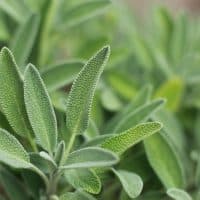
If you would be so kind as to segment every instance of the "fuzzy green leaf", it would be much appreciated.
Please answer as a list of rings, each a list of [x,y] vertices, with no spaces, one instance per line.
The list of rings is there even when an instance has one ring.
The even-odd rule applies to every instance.
[[[53,152],[56,146],[57,142],[57,124],[55,115],[49,96],[47,91],[38,71],[37,70],[33,65],[29,65],[25,71],[24,80],[24,95],[25,103],[29,119],[37,139],[39,144],[46,150],[49,152]]]
[[[132,112],[127,115],[127,116],[122,119],[121,120],[116,126],[113,132],[114,133],[118,133],[128,129],[138,124],[139,123],[144,122],[154,113],[166,102],[162,99],[158,99],[153,101],[138,108]]]
[[[93,194],[97,194],[100,192],[101,188],[101,183],[99,178],[95,173],[94,171],[87,169],[78,169],[76,170],[72,169],[70,170],[66,170],[65,175],[66,178],[69,183],[76,189],[81,189],[85,191]]]
[[[64,166],[60,167],[63,169],[82,168],[102,167],[107,167],[111,166],[115,164],[119,161],[119,159],[115,154],[110,151],[97,147],[87,147],[89,148],[84,148],[73,152],[70,154],[69,155],[67,160]]]
[[[101,74],[108,59],[110,52],[110,48],[107,46],[103,48],[88,61],[76,78],[73,85],[67,102],[66,117],[66,123],[68,128],[72,135],[81,134],[87,129],[91,108],[92,100],[94,95],[95,89]]]
[[[129,148],[134,145],[138,143],[148,137],[157,132],[162,128],[162,124],[158,122],[148,122],[150,123],[146,123],[140,124],[123,132],[124,133],[119,134],[108,139],[103,142],[101,146],[103,148],[108,149],[120,155],[121,154]]]
[[[150,164],[166,188],[176,187],[180,188],[184,187],[184,181],[182,169],[180,165],[174,150],[172,147],[162,135],[158,134],[157,134],[150,137],[146,140],[144,142],[146,153]]]
[[[0,106],[2,111],[6,117],[8,121],[17,134],[21,135],[22,136],[28,136],[31,131],[31,129],[26,112],[25,106],[24,103],[23,84],[18,71],[14,58],[12,54],[7,48],[3,48],[1,51],[0,56],[0,94],[1,92],[0,99]]]
[[[69,192],[63,195],[58,199],[61,200],[96,200],[94,197],[86,193],[77,191],[78,192],[71,193],[73,192]]]
[[[169,195],[172,199],[177,200],[192,200],[192,199],[188,193],[183,190],[176,188],[171,188],[167,190],[168,197]]]
[[[97,15],[98,14],[110,4],[110,0],[99,0],[93,1],[89,0],[71,9],[64,12],[64,16],[62,18],[65,20],[63,21],[62,21],[59,28],[64,29],[65,29],[68,27],[70,27],[78,24],[84,21]]]
[[[13,136],[6,131],[2,129],[0,129],[0,161],[14,168],[30,168],[30,166],[31,166],[29,157],[27,153],[23,147],[14,136]]]
[[[39,28],[39,16],[35,14],[31,14],[26,21],[26,22],[21,25],[18,30],[14,37],[10,46],[10,47],[12,51],[15,56],[16,61],[22,74],[24,73],[25,67],[25,63],[27,60],[30,54],[33,47],[34,42]]]
[[[113,168],[113,171],[119,179],[123,187],[123,188],[130,198],[135,198],[139,196],[142,191],[143,185],[142,179],[137,174],[123,170],[114,170]]]
[[[80,71],[84,64],[80,61],[67,61],[65,62],[56,64],[51,66],[44,70],[43,70],[41,75],[49,91],[53,91],[70,83],[74,80],[76,76]]]

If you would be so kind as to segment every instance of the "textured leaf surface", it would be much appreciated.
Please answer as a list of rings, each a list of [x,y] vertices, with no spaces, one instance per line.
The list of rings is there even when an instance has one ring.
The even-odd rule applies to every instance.
[[[30,163],[29,157],[27,153],[23,147],[14,136],[13,136],[6,131],[2,129],[0,129],[0,161],[12,167],[17,168],[30,168],[31,164]]]
[[[66,21],[63,21],[61,25],[60,25],[62,29],[66,29],[66,27],[68,27],[76,25],[92,17],[93,17],[103,10],[106,7],[110,4],[110,0],[99,0],[93,1],[89,0],[65,12],[63,18]]]
[[[22,74],[24,73],[25,67],[25,63],[27,60],[30,54],[33,47],[33,44],[35,40],[38,31],[39,25],[39,16],[35,14],[31,14],[30,18],[29,16],[25,23],[20,26],[11,43],[10,47],[15,57],[17,63]]]
[[[176,187],[180,188],[184,187],[184,180],[182,170],[179,163],[176,155],[173,148],[172,147],[165,139],[162,135],[158,134],[155,135],[150,137],[146,140],[144,142],[146,153],[150,164],[166,188]]]
[[[96,200],[95,198],[90,195],[86,193],[80,192],[76,191],[78,192],[71,193],[73,192],[69,192],[63,195],[58,199],[60,200]]]
[[[25,71],[24,80],[24,93],[25,103],[29,119],[37,139],[39,144],[46,150],[50,152],[53,152],[56,146],[57,140],[57,124],[55,115],[49,96],[44,84],[41,78],[39,73],[35,67],[31,65],[29,65]]]
[[[100,192],[101,188],[101,184],[100,180],[96,174],[92,170],[86,169],[78,169],[76,170],[72,169],[70,170],[66,170],[65,174],[65,178],[66,176],[68,182],[76,189],[81,189],[85,191],[93,194],[97,194]]]
[[[143,185],[142,179],[136,174],[134,173],[123,170],[114,170],[113,168],[113,171],[119,179],[123,187],[123,188],[126,192],[130,198],[135,198],[139,196],[142,191]]]
[[[171,188],[167,190],[168,197],[169,195],[172,199],[177,200],[192,200],[192,199],[188,193],[183,190],[176,188]]]
[[[67,126],[70,131],[73,135],[75,134],[79,134],[83,133],[86,129],[88,125],[90,110],[91,112],[91,107],[93,96],[94,96],[95,88],[109,56],[110,50],[110,48],[106,46],[106,47],[102,48],[98,53],[88,61],[75,80],[70,93],[69,96],[67,103],[66,120]]]
[[[68,158],[65,164],[65,166],[60,167],[66,169],[78,168],[82,168],[101,167],[106,167],[111,166],[115,164],[119,161],[119,159],[115,154],[110,151],[102,149],[103,148],[93,147],[89,147],[87,148],[81,149],[71,153],[72,154],[69,154]]]
[[[154,113],[163,105],[165,101],[163,99],[160,99],[153,101],[145,105],[140,107],[127,115],[127,116],[122,119],[121,120],[116,126],[113,132],[114,133],[118,133],[128,129],[138,124],[139,123],[144,122]]]
[[[80,61],[67,61],[69,62],[60,63],[49,67],[43,71],[41,76],[45,83],[49,91],[53,91],[70,83],[74,80],[76,76],[80,71],[84,64]]]
[[[103,142],[101,146],[103,148],[108,149],[118,154],[121,154],[129,148],[134,145],[148,137],[155,133],[159,131],[162,127],[161,123],[157,122],[150,122],[148,123],[144,123],[130,129],[122,133],[108,139]]]
[[[22,136],[28,136],[31,131],[31,129],[26,112],[25,106],[24,103],[23,84],[20,78],[19,72],[18,69],[11,52],[6,48],[1,49],[0,58],[0,94],[1,92],[0,99],[0,103],[1,109],[12,127],[15,131],[18,134]]]

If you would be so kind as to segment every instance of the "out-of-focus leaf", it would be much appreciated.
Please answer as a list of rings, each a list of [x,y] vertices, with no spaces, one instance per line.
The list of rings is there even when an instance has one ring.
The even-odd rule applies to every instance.
[[[185,182],[182,167],[181,167],[176,154],[172,146],[161,134],[157,134],[150,137],[144,141],[144,144],[147,156],[150,163],[155,172],[166,188],[177,187],[183,188],[185,184]]]
[[[10,47],[15,57],[15,59],[19,67],[20,72],[23,74],[25,69],[25,64],[30,54],[34,44],[36,36],[38,32],[39,26],[39,16],[35,14],[31,14],[24,23],[20,26],[15,35],[12,39],[12,41],[10,45]]]
[[[116,71],[106,72],[106,79],[108,83],[111,88],[112,89],[120,96],[125,99],[128,100],[132,99],[135,96],[136,92],[136,87],[134,82],[130,76],[129,74],[121,73]]]
[[[164,99],[158,99],[144,105],[138,108],[132,112],[127,114],[128,115],[121,119],[121,120],[115,127],[113,131],[113,133],[118,133],[122,131],[126,130],[132,127],[138,125],[136,124],[144,122],[149,119],[149,117],[157,111],[164,103],[165,102]]]
[[[66,177],[68,182],[76,189],[81,189],[85,191],[93,194],[97,194],[100,192],[101,188],[101,184],[100,180],[97,175],[96,175],[94,171],[87,169],[78,169],[76,170],[72,169],[70,170],[66,170],[65,173],[65,177]]]
[[[24,186],[22,184],[14,175],[7,170],[1,166],[0,169],[0,182],[7,194],[10,200],[27,200],[28,198],[28,196]]]
[[[114,91],[108,88],[104,88],[102,92],[101,101],[102,101],[102,105],[107,109],[111,111],[117,111],[122,107],[122,103],[119,98],[114,92]]]
[[[158,97],[162,97],[167,99],[167,108],[171,110],[172,111],[177,111],[180,105],[182,96],[183,94],[184,85],[182,80],[180,78],[176,77],[169,80],[162,85],[160,87],[156,92],[155,96]]]
[[[70,83],[73,81],[83,66],[83,62],[79,61],[65,61],[67,62],[60,63],[50,66],[49,66],[43,70],[41,75],[49,91],[53,91]]]
[[[105,126],[104,134],[105,133],[111,133],[114,128],[116,125],[117,124],[132,111],[137,109],[139,107],[147,103],[148,102],[151,95],[152,89],[150,86],[145,86],[145,87],[141,89],[141,90],[132,100],[129,104],[114,116]]]
[[[58,28],[60,29],[64,29],[64,30],[69,27],[71,27],[80,23],[99,14],[100,13],[110,4],[110,0],[99,0],[93,1],[89,0],[75,7],[65,11],[62,17],[62,19],[61,23]]]
[[[192,199],[188,193],[183,190],[176,188],[171,188],[167,190],[168,197],[169,195],[172,199],[177,200],[192,200]]]
[[[94,121],[92,120],[90,120],[89,123],[89,125],[84,134],[84,138],[85,136],[86,140],[90,140],[97,137],[98,135],[99,137],[99,131]]]
[[[29,9],[26,4],[24,0],[1,0],[0,3],[0,8],[9,15],[15,20],[18,22],[23,22],[26,17],[28,14],[30,10]]]

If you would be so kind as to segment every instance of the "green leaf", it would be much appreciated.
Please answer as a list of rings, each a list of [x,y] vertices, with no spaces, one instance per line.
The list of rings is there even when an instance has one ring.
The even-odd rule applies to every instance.
[[[84,168],[86,169],[79,169],[75,170],[75,169],[68,170],[65,172],[65,176],[68,182],[76,189],[81,189],[89,193],[96,194],[97,194],[100,192],[101,188],[101,183],[99,178],[95,173],[95,172],[91,170]]]
[[[89,0],[75,7],[63,12],[64,13],[62,19],[63,20],[64,18],[64,21],[61,21],[61,23],[58,28],[63,29],[65,29],[71,27],[87,20],[99,14],[100,13],[111,3],[110,0],[99,0],[93,1]]]
[[[55,162],[59,165],[58,166],[61,164],[64,157],[65,148],[65,144],[63,140],[58,144],[58,145],[56,149],[54,158]]]
[[[175,153],[175,151],[172,147],[170,143],[160,134],[156,134],[156,135],[149,137],[146,141],[145,139],[144,144],[147,156],[151,166],[166,188],[176,187],[181,188],[185,187],[184,186],[184,179],[182,169]]]
[[[13,136],[6,131],[2,129],[0,129],[0,161],[14,168],[30,168],[31,164],[30,165],[30,160],[28,154],[23,147],[14,136]]]
[[[1,0],[0,3],[0,8],[9,15],[15,20],[18,22],[23,22],[26,18],[30,10],[28,8],[24,0]]]
[[[106,167],[111,166],[115,164],[119,161],[119,159],[115,154],[110,151],[97,147],[87,147],[89,148],[84,148],[73,152],[70,154],[69,155],[66,162],[64,166],[61,166],[62,169],[70,169],[83,168],[102,167]]]
[[[81,134],[87,129],[88,125],[89,117],[91,109],[92,100],[94,95],[95,89],[101,74],[108,59],[110,52],[110,48],[107,46],[103,48],[88,61],[80,72],[75,80],[71,90],[69,96],[67,103],[66,116],[66,123],[69,130],[73,137],[78,134]]]
[[[162,124],[158,122],[150,122],[146,123],[140,124],[123,132],[124,133],[119,134],[108,139],[103,142],[101,146],[103,148],[108,149],[120,155],[121,154],[129,148],[143,140],[148,137],[157,132],[162,128]]]
[[[19,74],[19,72],[13,56],[11,52],[7,48],[3,48],[1,51],[0,56],[0,94],[1,92],[0,99],[0,106],[2,111],[6,117],[8,121],[16,133],[20,135],[20,136],[29,137],[31,130],[31,129],[26,112],[25,106],[24,103],[23,84]]]
[[[54,151],[57,143],[57,124],[55,114],[47,91],[38,71],[37,70],[33,65],[28,65],[27,69],[25,70],[24,79],[24,95],[25,103],[29,119],[37,139],[39,144],[46,150],[51,153]]]
[[[20,68],[19,68],[21,73],[23,74],[25,69],[25,64],[33,48],[33,43],[34,45],[35,40],[39,27],[39,16],[35,14],[31,14],[25,22],[20,26],[12,40],[10,47],[12,51],[15,56],[16,61]]]
[[[10,200],[27,200],[28,198],[28,196],[24,186],[22,184],[17,177],[13,176],[15,175],[11,173],[7,170],[1,166],[0,167],[0,183],[3,187],[6,192],[6,193]]]
[[[94,121],[90,119],[88,127],[84,133],[84,137],[86,140],[90,140],[98,136],[99,136],[99,131]]]
[[[172,78],[160,86],[158,90],[156,92],[155,96],[158,97],[166,98],[167,102],[167,103],[166,107],[172,111],[177,111],[181,103],[181,99],[183,94],[184,85],[183,80],[177,77],[173,78]]]
[[[63,195],[58,199],[61,200],[96,200],[94,197],[86,193],[77,191],[78,192],[71,193],[73,192],[69,192]]]
[[[149,101],[151,95],[152,89],[152,87],[148,85],[141,89],[141,91],[137,93],[137,94],[128,105],[115,115],[105,126],[105,128],[104,133],[108,133],[112,132],[115,126],[125,117],[134,110],[135,110],[139,107],[145,104]]]
[[[113,171],[119,179],[123,187],[123,188],[130,198],[134,198],[138,197],[141,193],[142,192],[143,184],[142,180],[137,174],[123,170],[114,170],[113,168]]]
[[[169,195],[172,199],[177,200],[192,200],[191,196],[186,192],[183,190],[176,188],[171,188],[167,190],[168,197]]]
[[[41,75],[49,91],[53,91],[58,89],[72,82],[75,78],[83,66],[83,62],[79,61],[65,61],[67,62],[60,63],[50,66],[44,70],[43,70]]]
[[[132,112],[128,114],[127,115],[127,116],[122,119],[121,120],[115,127],[115,128],[113,131],[113,133],[118,133],[122,131],[126,130],[138,124],[139,123],[147,121],[153,113],[154,114],[165,102],[165,100],[163,99],[158,99],[153,101],[138,108]]]

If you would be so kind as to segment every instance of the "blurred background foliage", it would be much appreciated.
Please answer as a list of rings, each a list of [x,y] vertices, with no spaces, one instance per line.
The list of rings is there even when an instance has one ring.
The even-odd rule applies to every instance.
[[[167,100],[165,108],[147,118],[162,121],[164,126],[162,137],[157,139],[155,145],[159,145],[161,153],[155,158],[161,161],[165,150],[169,150],[176,161],[184,178],[184,183],[170,183],[163,179],[159,171],[169,172],[168,177],[174,175],[169,173],[175,169],[165,169],[165,160],[160,163],[151,159],[152,155],[145,155],[145,150],[141,144],[127,151],[120,168],[136,172],[142,177],[145,184],[143,197],[137,199],[164,199],[164,187],[180,187],[185,189],[198,200],[200,191],[199,187],[200,179],[200,114],[199,110],[200,106],[200,26],[198,14],[199,1],[123,1],[115,0],[111,2],[106,0],[95,0],[91,1],[79,0],[6,0],[0,2],[0,47],[7,46],[13,51],[18,65],[22,66],[21,71],[29,61],[37,66],[48,88],[58,115],[61,119],[65,110],[65,97],[75,76],[80,70],[84,63],[93,53],[106,44],[111,44],[111,57],[99,85],[95,96],[90,127],[85,136],[87,140],[93,138],[94,131],[91,124],[96,124],[99,133],[106,133],[105,121],[112,123],[112,116],[121,112],[130,100],[138,98],[142,88],[147,86],[152,92],[152,99],[163,97]],[[109,192],[103,193],[103,199],[110,199],[114,191],[119,191],[120,185],[111,185]],[[122,190],[120,200],[129,199]],[[146,116],[141,116],[137,122],[142,122],[147,120]],[[135,110],[140,109],[144,104],[135,106]],[[176,167],[173,163],[167,167]],[[2,114],[2,121],[6,120]]]

